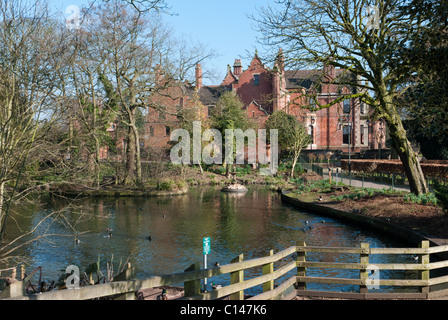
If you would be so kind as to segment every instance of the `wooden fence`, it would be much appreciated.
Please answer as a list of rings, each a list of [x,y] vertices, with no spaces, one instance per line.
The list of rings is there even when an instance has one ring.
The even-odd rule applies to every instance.
[[[24,295],[24,281],[18,281],[12,284],[9,289],[0,293],[0,298],[27,300],[80,300],[111,296],[115,298],[134,299],[136,291],[146,289],[184,283],[184,295],[182,299],[193,300],[228,299],[239,300],[245,298],[244,290],[262,285],[262,293],[248,298],[257,300],[280,299],[292,299],[295,295],[360,299],[428,299],[448,295],[448,275],[430,277],[430,271],[448,267],[448,260],[430,262],[430,255],[448,252],[448,245],[431,247],[428,241],[422,241],[418,248],[370,248],[368,243],[362,243],[360,247],[351,248],[345,247],[324,247],[308,246],[304,243],[290,247],[277,253],[270,251],[268,256],[244,261],[242,254],[226,265],[202,269],[198,261],[181,273],[131,280],[134,274],[131,265],[112,282],[90,286],[84,286],[74,289],[56,290],[39,294]],[[309,271],[314,268],[346,269],[357,270],[358,277],[350,278],[312,276]],[[359,262],[307,261],[308,253],[321,255],[330,253],[334,255],[347,254],[359,255]],[[320,283],[359,286],[359,292],[313,291],[307,289],[307,283]],[[208,292],[201,292],[201,280],[224,274],[230,275],[230,284]],[[369,263],[371,255],[391,255],[416,255],[417,260],[407,263]],[[418,273],[418,279],[380,279],[375,272],[381,270],[412,270]],[[419,292],[370,292],[371,286],[382,287],[380,286],[417,287]],[[249,279],[245,279],[245,272],[254,267],[261,271],[261,275]],[[277,286],[273,282],[282,276],[282,283]]]

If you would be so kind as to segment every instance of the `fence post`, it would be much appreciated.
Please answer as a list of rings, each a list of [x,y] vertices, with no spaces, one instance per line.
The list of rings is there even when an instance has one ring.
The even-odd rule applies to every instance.
[[[186,297],[195,296],[200,294],[200,279],[194,279],[196,280],[186,281],[184,283],[184,296]],[[184,272],[194,271],[196,271],[200,270],[200,262],[196,262],[186,269],[185,268]]]
[[[270,274],[268,273],[273,273],[274,269],[274,263],[269,263],[264,265],[263,264],[262,271],[263,275]],[[273,290],[274,286],[274,282],[272,279],[271,281],[265,282],[263,285],[263,292]],[[273,254],[273,250],[270,250],[269,255],[272,256]]]
[[[428,254],[423,254],[419,256],[419,263],[423,265],[431,263],[430,262],[430,255]],[[420,273],[420,279],[423,280],[429,281],[430,277],[430,271],[428,270],[422,270],[418,273]],[[431,246],[430,245],[429,241],[425,240],[424,239],[419,246],[421,248],[428,248]],[[428,294],[429,292],[429,286],[422,286],[421,288],[421,292],[424,293]]]
[[[14,281],[2,291],[0,293],[0,299],[14,298],[26,295],[25,284],[23,281]]]
[[[20,280],[22,281],[25,277],[25,265],[21,265],[21,276]]]
[[[305,262],[306,260],[306,254],[305,250],[298,248],[296,262],[298,263],[297,272],[297,277],[305,277],[306,275],[306,267],[304,266],[299,266],[299,263]],[[297,290],[306,290],[306,282],[297,281]],[[303,241],[302,241],[298,243],[298,246],[303,247],[307,246],[305,245],[307,244]]]
[[[114,278],[112,282],[132,280],[135,274],[135,270],[131,265],[131,263],[128,263],[125,270],[115,277]],[[129,292],[115,296],[115,300],[135,300],[136,296],[135,297],[136,292]]]
[[[235,284],[240,283],[244,281],[244,270],[239,270],[230,273],[230,284]],[[244,290],[241,290],[230,295],[230,300],[244,300]],[[231,261],[231,263],[235,263],[242,262],[244,257],[243,254],[241,254]]]
[[[366,293],[368,292],[368,288],[365,284],[368,279],[369,275],[368,273],[369,257],[369,243],[361,243],[361,248],[362,248],[364,252],[360,254],[360,262],[362,266],[361,265],[360,274],[360,278],[363,284],[361,285],[360,286],[360,293]]]

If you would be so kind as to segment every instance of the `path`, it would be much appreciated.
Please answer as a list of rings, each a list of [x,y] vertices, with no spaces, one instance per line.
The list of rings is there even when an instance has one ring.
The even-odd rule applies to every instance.
[[[362,181],[362,179],[352,177],[351,180],[345,173],[341,179],[341,170],[342,169],[338,168],[339,173],[336,177],[336,168],[332,168],[332,181],[342,182],[347,185],[358,187],[370,188],[381,189],[385,188],[386,189],[392,188],[392,185],[387,183],[375,182],[366,180]],[[405,186],[399,185],[401,186],[394,186],[393,189],[399,191],[405,191],[410,192],[409,186]],[[323,173],[323,178],[328,180],[329,176],[328,171],[326,168]]]

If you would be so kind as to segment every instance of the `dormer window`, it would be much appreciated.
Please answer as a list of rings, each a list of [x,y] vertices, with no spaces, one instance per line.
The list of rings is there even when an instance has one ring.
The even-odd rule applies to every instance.
[[[258,86],[260,81],[260,75],[258,74],[254,74],[253,77],[254,77],[253,80],[254,86]]]

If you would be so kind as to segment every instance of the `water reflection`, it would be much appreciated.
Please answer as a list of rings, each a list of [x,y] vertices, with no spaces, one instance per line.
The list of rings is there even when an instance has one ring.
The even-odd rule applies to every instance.
[[[281,202],[280,195],[265,188],[252,188],[242,195],[220,192],[220,188],[202,188],[191,190],[188,194],[167,198],[154,197],[150,198],[95,198],[81,199],[74,201],[68,211],[67,223],[77,230],[80,243],[76,244],[71,237],[59,237],[52,239],[53,243],[45,241],[35,242],[22,252],[30,259],[29,269],[42,265],[46,279],[56,279],[64,268],[70,264],[78,265],[82,270],[89,264],[98,260],[112,260],[117,264],[128,259],[137,270],[137,278],[183,271],[195,261],[202,261],[202,237],[211,237],[211,252],[208,258],[210,266],[216,261],[222,265],[228,263],[239,254],[244,253],[244,259],[265,256],[272,249],[276,252],[304,240],[308,245],[323,246],[359,246],[359,242],[369,242],[371,247],[404,246],[389,238],[336,220],[304,212]],[[67,204],[66,200],[54,199],[46,203],[47,209],[35,212],[29,207],[31,220],[18,221],[23,228],[29,228],[38,221],[50,210],[63,209]],[[357,277],[357,271],[347,270],[343,272],[330,269],[311,270],[311,275],[339,277]],[[359,262],[359,255],[340,255],[327,253],[319,257],[320,261],[348,262]],[[52,233],[66,232],[59,224],[50,226]],[[387,262],[402,261],[403,257],[391,256]],[[11,238],[20,232],[14,228],[7,231]],[[260,273],[260,269],[246,272],[246,276]],[[112,236],[108,238],[106,228],[113,229]],[[310,253],[306,258],[312,260],[318,258]],[[215,281],[229,282],[224,276]],[[152,241],[146,239],[150,234]],[[309,285],[315,288],[320,285]]]

